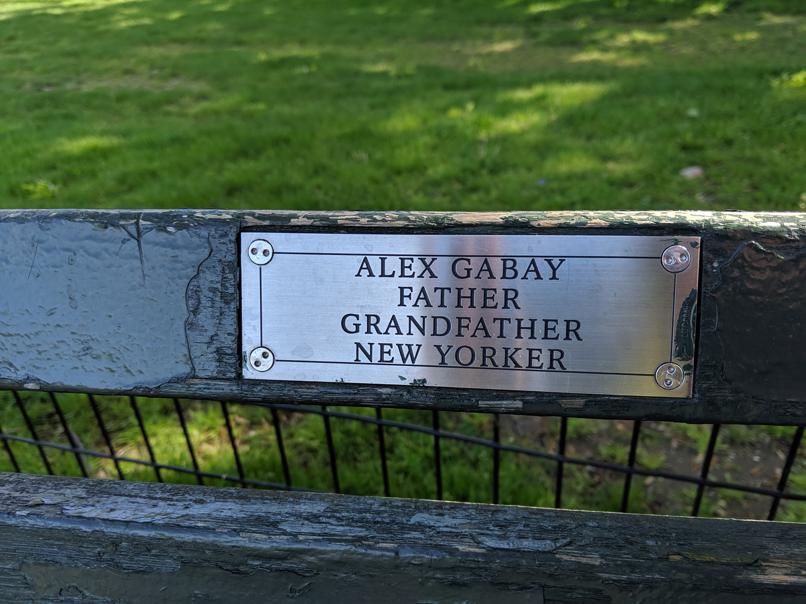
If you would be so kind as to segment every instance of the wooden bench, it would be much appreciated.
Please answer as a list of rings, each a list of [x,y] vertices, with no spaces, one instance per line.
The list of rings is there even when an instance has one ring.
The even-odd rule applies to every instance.
[[[485,214],[160,211],[10,211],[0,213],[0,387],[4,389],[191,398],[279,405],[342,405],[575,417],[798,426],[777,490],[766,493],[776,502],[793,495],[785,490],[806,420],[806,214],[678,212],[602,212]],[[799,524],[587,512],[308,493],[283,493],[7,474],[0,481],[0,600],[70,601],[217,599],[332,601],[395,599],[422,601],[608,601],[656,599],[760,600],[803,599],[806,593],[806,528]],[[369,384],[242,380],[238,238],[242,232],[260,229],[285,233],[578,234],[693,236],[701,238],[693,395],[677,398]],[[3,443],[22,442],[43,446],[39,439],[2,434]],[[698,486],[711,485],[705,472]]]

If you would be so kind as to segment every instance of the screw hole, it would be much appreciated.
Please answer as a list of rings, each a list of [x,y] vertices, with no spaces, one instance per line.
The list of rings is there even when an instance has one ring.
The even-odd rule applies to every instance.
[[[262,353],[262,357],[265,359],[267,359],[269,357],[269,353],[265,351]]]
[[[261,361],[259,360],[255,360],[254,362],[254,366],[256,367],[260,367],[261,365]]]
[[[253,255],[256,255],[258,251],[257,248],[254,247],[250,249],[250,253]]]

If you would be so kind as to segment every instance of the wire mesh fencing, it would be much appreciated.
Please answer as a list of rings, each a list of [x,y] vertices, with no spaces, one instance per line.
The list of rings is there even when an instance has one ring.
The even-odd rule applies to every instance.
[[[799,454],[804,426],[695,425],[670,422],[610,420],[405,410],[371,407],[352,408],[268,403],[242,403],[65,393],[0,391],[0,470],[102,478],[347,493],[632,512],[738,517],[806,521],[806,463]]]

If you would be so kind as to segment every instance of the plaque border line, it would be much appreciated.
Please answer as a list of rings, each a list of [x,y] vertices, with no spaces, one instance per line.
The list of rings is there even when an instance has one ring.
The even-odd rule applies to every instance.
[[[478,370],[509,371],[519,372],[625,376],[630,377],[654,377],[654,373],[636,373],[566,370],[490,367],[451,366],[427,364],[388,363],[298,359],[278,359],[274,363],[291,363],[376,366]],[[356,252],[321,252],[279,251],[275,250],[273,255],[320,256],[327,256],[416,257],[422,254],[393,253],[375,252],[370,253]],[[559,255],[500,254],[427,254],[428,257],[452,258],[456,257],[479,258],[553,258]],[[661,260],[661,256],[590,255],[589,255],[562,255],[563,258],[586,259],[624,259]],[[673,274],[672,311],[672,324],[670,334],[670,362],[673,358],[676,291],[677,274]],[[260,266],[260,316],[261,346],[263,344],[262,274],[264,266]]]
[[[449,369],[509,371],[520,372],[555,373],[566,374],[601,375],[607,375],[637,377],[654,377],[654,373],[634,373],[612,372],[569,370],[531,369],[523,367],[519,368],[515,368],[470,366],[463,366],[424,364],[396,363],[365,362],[345,361],[316,360],[275,359],[275,363],[292,363],[348,365],[400,367]]]
[[[259,271],[259,326],[260,332],[259,336],[260,346],[264,346],[264,315],[263,292],[263,267],[262,265],[258,267]]]
[[[583,259],[628,259],[661,260],[662,256],[630,256],[618,255],[614,256],[602,255],[577,255],[555,254],[549,255],[519,254],[440,254],[428,253],[426,257],[445,257],[450,258],[455,257],[478,258],[556,258],[560,257],[564,258]],[[400,253],[392,253],[374,252],[370,253],[352,252],[308,252],[286,251],[274,251],[274,255],[343,256],[367,256],[378,257],[382,256],[391,257],[415,257],[422,256],[422,254]]]
[[[675,336],[675,330],[677,315],[677,273],[673,273],[673,289],[672,296],[671,317],[670,338],[669,336],[670,346],[669,363],[673,362],[674,358]]]

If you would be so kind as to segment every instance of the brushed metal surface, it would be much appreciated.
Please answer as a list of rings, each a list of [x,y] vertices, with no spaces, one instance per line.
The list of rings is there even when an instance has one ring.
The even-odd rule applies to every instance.
[[[241,238],[242,375],[245,379],[407,385],[569,393],[672,397],[689,397],[692,393],[700,247],[699,237],[578,235],[415,235],[243,232]],[[690,251],[690,264],[680,272],[668,272],[662,264],[663,251],[672,246],[683,246]],[[656,371],[664,363],[676,363],[684,372],[679,386],[666,390],[656,380]],[[271,243],[272,260],[259,266],[250,260],[251,243],[262,240]],[[254,350],[265,346],[275,361],[269,370],[256,370],[249,361]]]

